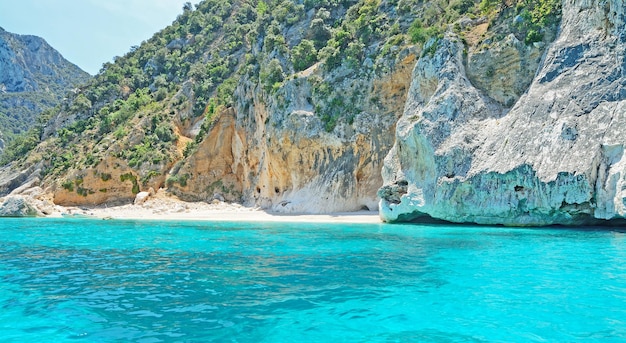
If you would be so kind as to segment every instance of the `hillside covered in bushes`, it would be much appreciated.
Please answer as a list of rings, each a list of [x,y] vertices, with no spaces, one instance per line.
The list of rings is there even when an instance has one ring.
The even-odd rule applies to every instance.
[[[382,161],[394,143],[395,123],[404,111],[416,61],[433,56],[446,35],[454,35],[464,43],[466,64],[477,65],[476,84],[488,83],[497,76],[490,52],[511,35],[524,46],[540,55],[555,34],[560,16],[560,2],[553,0],[530,1],[412,0],[205,0],[196,5],[187,3],[174,23],[103,67],[99,73],[61,105],[43,113],[35,127],[11,144],[2,156],[2,164],[27,172],[5,184],[5,192],[36,178],[55,204],[95,204],[131,201],[139,190],[164,188],[183,199],[208,201],[215,198],[290,212],[325,212],[377,207],[377,190],[382,184]],[[496,105],[508,109],[519,96],[520,90],[494,97]]]

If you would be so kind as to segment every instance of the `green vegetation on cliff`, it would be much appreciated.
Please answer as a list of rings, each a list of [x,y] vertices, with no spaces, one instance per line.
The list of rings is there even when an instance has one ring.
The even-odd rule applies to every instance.
[[[511,30],[530,43],[542,38],[542,28],[558,21],[560,9],[556,0],[529,1],[447,0],[426,1],[409,0],[205,0],[196,5],[187,4],[174,23],[110,63],[106,63],[94,78],[53,111],[47,112],[33,129],[13,142],[2,157],[3,164],[14,160],[23,164],[30,150],[30,160],[44,160],[46,175],[61,179],[71,172],[94,168],[112,158],[115,167],[137,176],[143,185],[162,186],[167,178],[171,184],[186,183],[187,177],[176,174],[182,160],[193,155],[221,114],[237,105],[245,108],[252,102],[243,98],[246,89],[253,89],[265,101],[273,99],[285,107],[291,102],[284,89],[293,82],[307,82],[311,89],[309,103],[326,132],[333,133],[339,124],[353,126],[355,117],[366,106],[380,106],[378,98],[365,99],[366,90],[338,86],[347,78],[367,80],[393,71],[395,65],[409,54],[418,52],[432,39],[441,38],[446,31],[464,32],[458,23],[463,17],[472,20],[482,17],[496,24],[504,17],[519,16]],[[323,71],[305,80],[297,79],[302,75],[309,75],[315,70]]]

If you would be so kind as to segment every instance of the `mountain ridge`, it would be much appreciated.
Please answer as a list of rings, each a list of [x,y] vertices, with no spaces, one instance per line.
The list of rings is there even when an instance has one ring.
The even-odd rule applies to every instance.
[[[90,76],[75,65],[63,58],[61,54],[49,45],[43,38],[31,35],[20,35],[11,33],[0,27],[0,123],[2,128],[0,134],[9,139],[31,128],[34,124],[39,113],[60,103],[64,96],[71,90],[79,84],[87,81]]]

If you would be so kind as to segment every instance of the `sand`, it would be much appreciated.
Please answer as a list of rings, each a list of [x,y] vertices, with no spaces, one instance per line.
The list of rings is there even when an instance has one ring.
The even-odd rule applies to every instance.
[[[186,202],[170,197],[149,197],[143,204],[130,204],[118,206],[70,207],[57,207],[57,216],[70,217],[88,217],[100,219],[164,220],[170,220],[179,221],[183,220],[194,221],[244,221],[267,222],[315,222],[338,223],[382,223],[377,211],[346,212],[327,214],[286,214],[269,212],[256,208],[245,207],[241,205],[215,201],[211,203],[199,202]]]

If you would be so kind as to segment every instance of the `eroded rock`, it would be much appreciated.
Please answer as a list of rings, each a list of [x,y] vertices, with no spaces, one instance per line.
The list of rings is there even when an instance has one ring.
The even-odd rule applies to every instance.
[[[35,217],[39,215],[38,211],[33,204],[31,204],[32,199],[24,196],[13,195],[5,198],[0,207],[0,217]]]
[[[626,217],[626,163],[624,157],[626,117],[626,72],[624,6],[621,1],[592,2],[579,0],[563,2],[563,19],[558,37],[548,48],[545,56],[527,91],[515,102],[510,111],[503,111],[493,104],[489,92],[482,93],[467,79],[454,35],[443,39],[432,59],[421,60],[417,65],[403,116],[397,124],[396,143],[385,161],[383,172],[385,184],[381,193],[381,217],[387,221],[407,220],[424,216],[455,222],[516,225],[578,224],[601,223],[609,219],[620,219]],[[408,180],[407,194],[386,192],[398,180]],[[438,79],[436,90],[424,90],[425,79]]]

